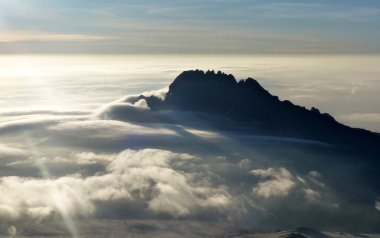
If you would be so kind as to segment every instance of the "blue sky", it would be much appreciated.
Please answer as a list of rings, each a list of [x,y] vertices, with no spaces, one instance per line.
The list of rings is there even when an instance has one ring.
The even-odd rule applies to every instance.
[[[121,1],[111,0],[107,1],[89,0],[80,1],[68,0],[45,1],[41,0],[0,0],[0,53],[168,53],[214,53],[245,54],[274,54],[281,53],[288,54],[297,53],[314,54],[341,53],[345,54],[356,53],[380,53],[380,45],[378,41],[380,37],[380,0],[258,0],[195,0],[187,1],[155,0],[139,1],[135,0]]]

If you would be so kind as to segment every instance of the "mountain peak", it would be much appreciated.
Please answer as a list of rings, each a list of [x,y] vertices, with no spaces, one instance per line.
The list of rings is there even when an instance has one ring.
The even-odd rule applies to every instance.
[[[252,78],[237,81],[233,75],[212,71],[191,70],[182,72],[173,82],[169,87],[169,91],[163,100],[153,96],[149,97],[140,96],[139,99],[145,99],[149,107],[153,110],[172,109],[176,110],[209,113],[235,120],[246,125],[247,129],[255,127],[255,131],[269,135],[277,135],[316,140],[336,144],[343,144],[353,146],[358,145],[358,142],[363,146],[375,144],[378,146],[380,137],[376,134],[362,129],[354,129],[339,123],[330,115],[326,113],[322,113],[316,108],[312,107],[310,110],[294,104],[287,100],[281,101],[278,97],[271,94],[259,84],[259,82]]]
[[[222,84],[236,85],[237,84],[236,80],[234,76],[230,74],[226,74],[220,71],[219,70],[216,74],[214,70],[209,70],[205,72],[201,70],[188,70],[190,71],[185,71],[180,74],[176,78],[170,86],[169,89],[175,90],[175,87],[177,87],[177,85],[190,83],[193,84],[199,83],[200,84],[209,83],[214,83],[219,85]]]
[[[267,97],[271,95],[255,80],[251,78],[237,82],[234,76],[230,74],[226,74],[219,71],[216,74],[215,71],[210,71],[192,70],[190,71],[185,71],[178,76],[169,87],[169,91],[166,96],[165,101],[166,103],[178,108],[185,110],[199,111],[224,113],[229,110],[238,95],[242,93],[249,94],[253,100],[255,95],[260,97],[266,95]]]

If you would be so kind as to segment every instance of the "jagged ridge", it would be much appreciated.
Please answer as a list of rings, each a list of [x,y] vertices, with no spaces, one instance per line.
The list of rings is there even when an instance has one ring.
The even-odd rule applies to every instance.
[[[339,123],[330,115],[326,113],[321,113],[314,107],[309,110],[304,107],[295,105],[289,101],[281,101],[277,96],[273,96],[266,90],[253,78],[237,81],[233,75],[220,72],[195,70],[182,72],[173,82],[169,87],[169,91],[163,100],[153,96],[149,97],[139,96],[146,100],[149,107],[153,110],[174,109],[188,111],[213,113],[246,123],[248,125],[260,125],[261,130],[273,135],[282,135],[323,141],[336,144],[365,147],[380,145],[380,135],[363,129],[354,129]]]

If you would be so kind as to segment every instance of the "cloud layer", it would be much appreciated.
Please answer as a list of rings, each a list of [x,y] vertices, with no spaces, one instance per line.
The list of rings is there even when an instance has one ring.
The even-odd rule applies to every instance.
[[[317,142],[248,134],[232,122],[212,115],[175,111],[152,112],[147,106],[145,101],[132,96],[108,104],[89,114],[54,113],[49,115],[28,113],[17,115],[17,120],[0,121],[0,194],[0,220],[3,225],[0,230],[4,234],[36,234],[49,231],[53,234],[66,234],[79,235],[88,232],[87,224],[95,224],[102,219],[116,225],[118,219],[137,220],[152,234],[163,228],[167,222],[178,220],[189,222],[187,230],[193,225],[208,222],[229,228],[231,232],[241,229],[285,229],[303,226],[311,226],[321,229],[376,232],[380,220],[377,163],[369,164],[358,155]],[[211,122],[230,123],[229,130],[216,129]],[[136,224],[128,223],[131,228],[136,229]]]

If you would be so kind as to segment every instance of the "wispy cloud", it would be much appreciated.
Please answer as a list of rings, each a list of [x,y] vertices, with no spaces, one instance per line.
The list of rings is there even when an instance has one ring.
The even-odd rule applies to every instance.
[[[60,42],[64,41],[73,42],[99,41],[106,40],[110,40],[114,38],[107,36],[94,35],[78,34],[67,34],[43,32],[25,31],[14,31],[16,32],[0,33],[0,42],[14,42],[37,41],[53,41]]]
[[[365,122],[380,123],[380,113],[353,113],[351,114],[350,114],[342,116],[342,119],[346,121],[353,122]]]
[[[19,52],[24,49],[28,52],[51,51],[55,52],[106,53],[227,53],[333,53],[369,53],[380,52],[377,42],[378,34],[375,27],[379,24],[380,6],[376,4],[361,3],[347,4],[340,0],[328,4],[324,1],[294,1],[290,0],[246,1],[242,0],[232,1],[203,1],[195,0],[190,3],[183,1],[174,2],[165,0],[140,2],[136,1],[122,2],[118,1],[77,3],[61,1],[43,2],[37,0],[30,4],[23,4],[4,1],[0,1],[0,26],[5,33],[0,34],[0,43],[9,42],[27,42],[31,40],[34,44],[13,47]],[[96,45],[84,44],[90,42],[108,41],[109,44]],[[8,52],[10,47],[5,45],[0,52]],[[34,43],[49,42],[48,46]]]

